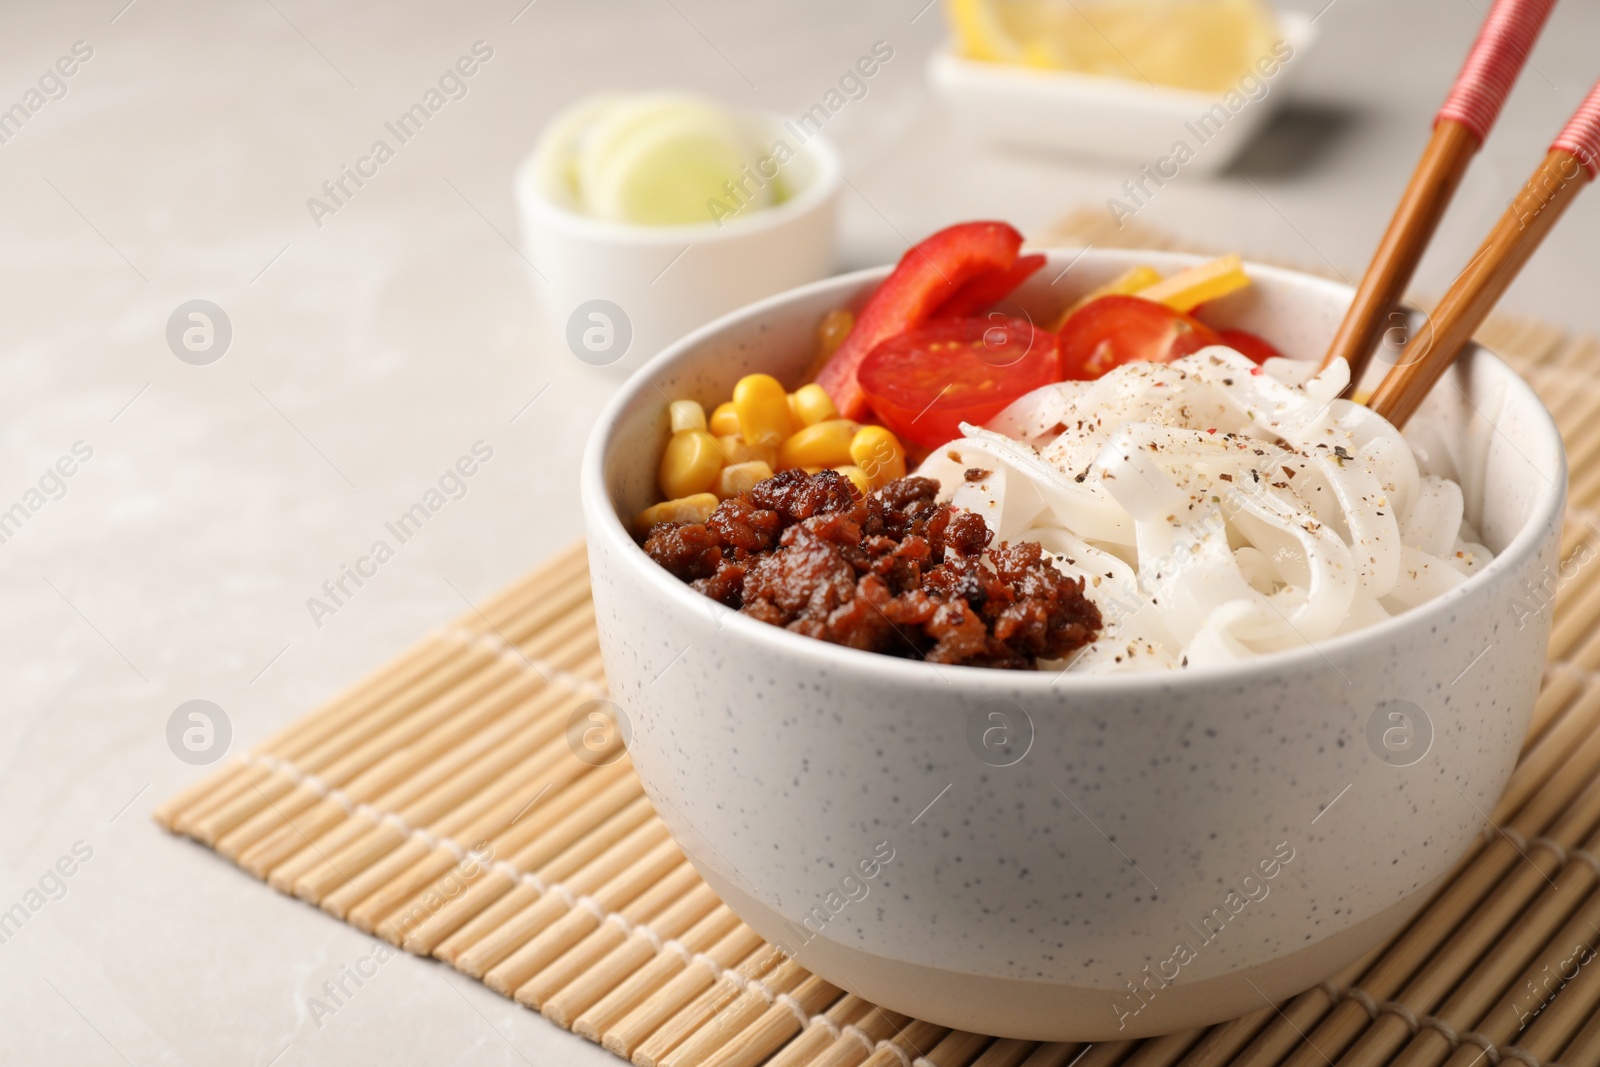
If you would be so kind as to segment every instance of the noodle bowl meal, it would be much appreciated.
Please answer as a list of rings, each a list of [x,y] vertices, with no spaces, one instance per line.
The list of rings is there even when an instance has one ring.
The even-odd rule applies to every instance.
[[[722,902],[798,966],[877,1005],[958,1030],[1037,1040],[1123,1040],[1231,1019],[1316,985],[1396,934],[1481,836],[1522,747],[1545,668],[1551,612],[1523,607],[1527,590],[1560,567],[1565,462],[1557,428],[1531,387],[1492,353],[1472,345],[1399,431],[1346,387],[1345,362],[1315,370],[1352,298],[1349,287],[1287,270],[1157,252],[1072,249],[1029,257],[1009,226],[977,222],[929,238],[894,268],[835,278],[747,307],[664,350],[621,389],[592,436],[582,476],[594,606],[610,699],[629,725],[628,758],[673,837]],[[882,843],[894,850],[863,905],[820,909],[841,870]]]
[[[747,375],[710,417],[692,400],[672,404],[672,433],[658,473],[666,501],[644,511],[637,523],[651,558],[723,605],[792,631],[854,647],[941,663],[1104,673],[1216,665],[1313,644],[1406,611],[1459,585],[1493,558],[1470,523],[1451,459],[1420,421],[1409,439],[1378,414],[1346,398],[1350,368],[1340,360],[1319,373],[1251,333],[1213,329],[1191,311],[1251,284],[1237,257],[1225,257],[1167,277],[1137,267],[1066,309],[1052,330],[995,309],[1044,259],[1017,254],[1021,236],[1003,223],[971,223],[949,228],[912,249],[855,316],[839,311],[824,321],[818,380],[790,393],[768,375]],[[907,451],[924,457],[908,478]]]

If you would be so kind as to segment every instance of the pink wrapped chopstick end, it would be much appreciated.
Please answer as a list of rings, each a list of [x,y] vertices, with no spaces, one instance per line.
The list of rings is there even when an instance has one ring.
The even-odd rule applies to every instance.
[[[1436,120],[1453,120],[1465,126],[1482,142],[1488,135],[1556,0],[1496,0]]]
[[[1600,175],[1600,81],[1595,86],[1550,147],[1554,149],[1562,149],[1573,154],[1587,170],[1592,179]]]

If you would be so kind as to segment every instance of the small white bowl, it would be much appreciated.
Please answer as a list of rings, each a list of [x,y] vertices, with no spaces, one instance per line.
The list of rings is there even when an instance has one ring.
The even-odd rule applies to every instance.
[[[779,140],[795,153],[781,171],[792,192],[781,204],[720,222],[675,226],[635,226],[594,220],[561,203],[539,180],[538,148],[526,158],[516,174],[515,189],[526,252],[539,277],[533,279],[546,319],[576,357],[589,364],[631,371],[686,333],[740,306],[826,276],[834,269],[836,200],[844,178],[838,154],[820,133],[801,141],[780,115],[762,112],[742,114],[755,140],[769,152]]]
[[[1282,39],[1292,53],[1271,76],[1241,86],[1242,107],[1230,108],[1219,96],[1196,91],[1153,85],[1117,77],[1044,70],[966,59],[956,54],[948,44],[929,59],[929,78],[959,122],[975,136],[987,142],[1063,152],[1099,161],[1148,166],[1166,180],[1180,172],[1209,173],[1221,170],[1243,150],[1283,101],[1285,88],[1318,34],[1310,18],[1296,12],[1278,13]],[[1177,149],[1180,141],[1187,146],[1191,159]]]
[[[1503,361],[1474,345],[1432,392],[1419,417],[1437,421],[1460,473],[1469,516],[1497,557],[1461,586],[1415,610],[1318,645],[1219,668],[1100,677],[933,666],[825,644],[726,610],[658,567],[632,539],[622,519],[654,500],[656,463],[668,431],[664,397],[718,401],[744,373],[766,370],[792,386],[812,362],[816,324],[828,310],[860,302],[887,268],[827,280],[740,311],[681,341],[625,385],[596,425],[581,479],[597,620],[611,696],[631,726],[630,754],[648,795],[693,865],[744,921],[826,980],[895,1010],[958,1029],[1041,1041],[1148,1037],[1233,1018],[1313,987],[1379,944],[1421,907],[1482,829],[1515,763],[1543,673],[1550,614],[1527,612],[1524,584],[1546,581],[1557,561],[1567,473],[1560,436],[1539,398]],[[1255,285],[1215,306],[1215,320],[1254,330],[1301,358],[1323,352],[1352,295],[1346,285],[1251,264]],[[1070,262],[1077,293],[1144,261],[1169,272],[1197,261],[1175,253],[1058,251],[1018,296],[1021,306],[1042,317],[1068,297],[1048,281]],[[1013,733],[1010,753],[987,743],[999,708]],[[1178,944],[1195,957],[1174,963]]]

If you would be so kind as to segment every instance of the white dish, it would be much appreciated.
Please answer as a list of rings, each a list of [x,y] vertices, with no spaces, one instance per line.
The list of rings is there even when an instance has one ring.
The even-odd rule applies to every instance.
[[[781,168],[792,194],[780,204],[726,220],[679,226],[635,226],[599,221],[580,214],[561,202],[538,181],[537,148],[518,169],[515,184],[525,250],[538,275],[533,282],[545,319],[575,357],[587,363],[627,371],[637,368],[671,341],[729,311],[781,291],[825,277],[834,269],[835,209],[844,174],[837,153],[822,135],[814,134],[802,143],[780,115],[748,112],[753,137],[769,150],[779,141],[795,154]]]
[[[1118,78],[976,61],[956,55],[948,44],[929,59],[929,78],[958,121],[976,137],[987,142],[1063,152],[1095,160],[1148,167],[1164,181],[1181,172],[1210,173],[1223,169],[1243,150],[1282,103],[1285,90],[1318,34],[1308,16],[1282,11],[1277,15],[1288,55],[1271,75],[1241,83],[1236,99]]]
[[[1497,558],[1457,589],[1407,613],[1314,646],[1225,667],[1102,678],[931,666],[824,644],[731,612],[689,588],[645,556],[621,521],[652,501],[666,427],[665,397],[720,401],[741,375],[762,369],[793,385],[812,361],[816,324],[829,309],[860,303],[887,267],[822,282],[737,312],[679,342],[624,386],[596,427],[583,462],[582,487],[597,618],[611,696],[631,726],[630,754],[650,797],[690,861],[742,919],[829,981],[890,1008],[957,1029],[1039,1040],[1106,1040],[1166,1033],[1236,1017],[1314,986],[1377,945],[1417,912],[1481,831],[1514,765],[1542,677],[1550,617],[1517,609],[1525,581],[1538,585],[1556,565],[1566,486],[1564,451],[1555,425],[1531,388],[1492,353],[1474,346],[1432,393],[1419,417],[1447,426],[1470,516]],[[1351,297],[1346,285],[1251,264],[1255,285],[1212,306],[1214,320],[1256,331],[1292,354],[1322,353]],[[1041,318],[1069,297],[1048,283],[1069,263],[1074,294],[1144,261],[1167,273],[1197,261],[1175,253],[1059,250],[1019,295],[1019,304]],[[984,744],[994,710],[1009,717],[1010,749]],[[1195,958],[1174,963],[1178,944]]]

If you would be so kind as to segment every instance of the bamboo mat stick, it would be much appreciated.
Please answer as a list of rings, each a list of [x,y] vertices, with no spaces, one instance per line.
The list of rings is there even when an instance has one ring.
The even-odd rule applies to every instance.
[[[905,1056],[922,1057],[924,1048],[930,1048],[944,1036],[946,1029],[920,1020],[912,1020],[897,1033],[884,1040],[895,1048],[881,1047],[863,1061],[864,1067],[902,1067]]]
[[[1208,1029],[1198,1043],[1190,1049],[1180,1062],[1183,1067],[1218,1067],[1233,1060],[1264,1028],[1269,1020],[1276,1017],[1277,1008],[1269,1006],[1225,1023],[1215,1025]],[[1300,996],[1310,997],[1309,993]]]
[[[766,1002],[761,995],[729,975],[724,975],[706,992],[668,1021],[635,1051],[632,1061],[640,1067],[694,1067],[720,1042],[752,1021]],[[787,993],[803,979],[805,972],[798,964],[776,952],[771,946],[764,944],[734,972],[743,978],[761,980],[772,993]]]
[[[389,793],[452,768],[458,752],[481,754],[512,731],[526,712],[529,703],[542,697],[553,702],[559,694],[549,694],[543,682],[525,675],[517,675],[411,743],[390,752],[340,784],[342,773],[337,764],[326,772],[326,780],[354,803],[383,804],[387,811],[401,807]],[[280,825],[245,845],[241,842],[249,821],[217,842],[217,850],[258,876],[301,849],[346,817],[346,807],[331,798],[320,797],[301,813],[293,828]]]
[[[514,990],[514,1000],[541,1013],[547,1002],[573,985],[618,947],[622,946],[636,925],[644,924],[660,937],[674,937],[694,919],[710,910],[714,895],[679,853],[677,866],[644,892],[621,904],[612,907],[599,892],[594,897],[608,910],[605,919],[582,908],[576,913],[588,916],[588,931],[574,945],[558,954]],[[664,911],[682,900],[694,905],[690,912],[682,916],[677,929],[658,923]]]
[[[1595,1012],[1560,1055],[1560,1060],[1564,1067],[1600,1067],[1600,1012]]]
[[[353,745],[420,716],[439,713],[439,708],[456,706],[475,696],[484,682],[477,672],[494,670],[497,658],[483,649],[470,649],[443,674],[431,677],[429,685],[385,703],[295,760],[299,770],[315,773],[332,760],[350,750]],[[180,815],[180,829],[210,845],[221,836],[266,809],[296,787],[293,779],[281,771],[274,771],[263,781],[186,827]]]
[[[1588,892],[1594,881],[1594,871],[1581,865],[1562,870],[1559,861],[1547,848],[1534,850],[1545,885],[1534,885],[1535,901],[1528,911],[1518,914],[1524,903],[1513,880],[1502,884],[1423,970],[1419,971],[1395,999],[1416,1014],[1437,1014],[1449,1021],[1460,1018],[1464,1026],[1477,1021],[1482,1011],[1473,1011],[1468,995],[1476,986],[1499,990],[1535,954]],[[1407,1022],[1395,1014],[1378,1016],[1353,1045],[1348,1055],[1353,1062],[1388,1062],[1412,1035]],[[1457,992],[1444,1012],[1435,1011],[1454,986]],[[1557,874],[1560,880],[1550,892],[1541,892]],[[1482,956],[1484,967],[1471,969]],[[1491,977],[1500,971],[1503,982]]]
[[[1070,1043],[1052,1043],[1042,1045],[1025,1060],[1021,1067],[1062,1067],[1074,1061],[1084,1048],[1082,1044]]]
[[[999,1038],[982,1054],[970,1067],[1018,1067],[1029,1054],[1037,1047],[1036,1043],[1017,1039]]]
[[[416,774],[370,802],[378,810],[392,812],[407,825],[428,826],[467,802],[489,781],[507,771],[506,763],[516,764],[538,754],[559,729],[559,717],[544,714],[541,708],[547,702],[558,713],[563,705],[564,686],[551,686],[525,706],[528,722],[520,724],[513,716],[434,763],[423,763]],[[319,866],[327,867],[346,849],[380,825],[370,815],[357,811],[338,829],[292,856],[267,863],[268,856],[259,861],[269,869],[268,881],[281,891],[291,892],[297,881]],[[307,899],[317,899],[325,889]]]
[[[534,884],[515,881],[498,867],[482,885],[476,887],[467,895],[480,894],[476,899],[463,898],[412,934],[407,943],[419,951],[442,932],[455,928],[430,951],[432,955],[454,966],[461,955],[541,895]],[[535,876],[547,884],[560,881],[601,854],[615,842],[656,817],[646,798],[640,794],[597,827],[542,864],[521,861],[522,855],[512,857],[506,864],[518,870],[534,869]],[[529,850],[539,846],[542,838],[529,845]]]
[[[427,904],[428,888],[414,888],[408,899],[385,888],[349,910],[353,921],[371,920],[375,934],[400,945],[427,917],[417,918],[419,905],[430,915],[437,915],[449,902],[434,908]],[[636,784],[625,770],[607,790],[603,774],[589,773],[548,803],[546,811],[554,816],[569,808],[575,822],[588,803],[607,803],[602,810],[612,813],[626,804],[627,786]],[[666,826],[646,820],[628,839],[642,843],[666,839]],[[591,887],[585,871],[594,868],[594,863],[574,874],[569,883],[575,893],[587,893]],[[510,843],[494,837],[489,849],[499,857]],[[605,851],[610,854],[628,846],[625,840]],[[528,837],[519,827],[514,827],[516,840]],[[530,833],[539,833],[538,820],[530,826]],[[409,871],[407,877],[413,884],[416,879]],[[512,831],[503,836],[512,838]]]
[[[542,883],[566,882],[574,892],[584,892],[595,873],[614,869],[619,851],[631,842],[652,845],[666,838],[665,827],[640,809],[634,781],[623,774],[595,796],[594,812],[581,807],[565,818],[552,822],[542,835],[529,842],[533,847],[513,856],[506,865],[523,872],[537,867],[527,859],[553,853],[549,862],[533,871]],[[442,910],[433,922],[414,931],[407,943],[411,951],[428,952],[441,946],[445,938],[472,918],[492,899],[487,889],[483,898],[464,898]],[[472,945],[477,954],[460,953],[448,962],[477,978],[492,964],[488,958],[502,946],[508,951],[518,944],[509,916],[482,940]],[[496,916],[506,913],[498,900],[492,900]],[[595,826],[595,814],[608,814],[604,821]],[[508,895],[523,896],[520,885]],[[496,876],[505,877],[504,872],[497,869]]]
[[[1492,815],[1495,821],[1505,821],[1505,813],[1524,809],[1540,791],[1557,769],[1585,740],[1595,734],[1600,713],[1600,685],[1585,681],[1561,687],[1577,689],[1576,697],[1552,723],[1531,749],[1525,750],[1521,760],[1508,781],[1506,790]]]
[[[825,1025],[822,1019],[814,1017],[799,1036],[788,1042],[764,1067],[809,1067],[832,1041],[835,1033],[845,1026],[854,1026],[874,1010],[872,1004],[853,994],[846,994],[821,1014],[832,1026]],[[1015,1067],[1015,1064],[993,1063],[982,1067]]]
[[[1579,969],[1575,979],[1562,988],[1544,988],[1545,967],[1553,969],[1572,954],[1578,944],[1593,946],[1595,939],[1595,925],[1600,916],[1600,900],[1591,899],[1583,910],[1571,919],[1554,941],[1562,947],[1549,949],[1523,972],[1506,997],[1479,1023],[1478,1032],[1497,1045],[1515,1044],[1528,1050],[1549,1048],[1536,1059],[1552,1055],[1564,1036],[1569,1036],[1587,1016],[1595,993],[1600,993],[1600,982],[1584,980],[1584,970],[1593,970],[1593,962]],[[1468,1050],[1482,1052],[1463,1043],[1446,1062],[1452,1067],[1464,1067],[1471,1059],[1462,1055]],[[1548,1027],[1547,1036],[1541,1038],[1536,1035],[1542,1024]],[[1542,1005],[1529,1027],[1527,1016]],[[1570,1014],[1575,1005],[1581,1013],[1575,1021]],[[1556,1013],[1564,998],[1569,1006]],[[1556,1022],[1551,1025],[1545,1017],[1554,1015]]]
[[[685,952],[682,956],[669,949],[652,949],[652,958],[640,968],[627,975],[621,983],[611,988],[593,1005],[585,1009],[572,1024],[572,1032],[600,1044],[603,1035],[656,992],[687,969],[689,955],[709,952],[720,942],[744,926],[726,906],[720,904],[678,939]]]
[[[1171,1067],[1186,1055],[1205,1036],[1205,1029],[1195,1029],[1148,1039],[1142,1042],[1126,1062],[1125,1067]]]
[[[425,677],[465,651],[429,636],[386,666],[364,678],[311,713],[296,720],[253,748],[254,752],[293,759],[336,734],[369,711],[397,697],[413,696]],[[541,599],[556,613],[589,597],[585,559],[580,545],[565,550],[502,593],[496,601],[511,602],[542,593]],[[232,799],[266,776],[264,768],[237,764],[186,789],[156,809],[153,816],[162,826],[173,830],[179,813],[202,813],[210,806],[202,803],[203,798]],[[553,588],[547,588],[553,579],[560,579]]]
[[[601,917],[587,908],[574,908],[559,896],[551,895],[545,899],[562,910],[553,921],[536,924],[531,921],[508,923],[526,936],[508,942],[514,950],[483,975],[484,984],[508,997],[600,925]],[[656,845],[641,855],[638,847],[619,847],[572,879],[570,889],[576,894],[592,896],[599,908],[610,913],[628,903],[685,861],[677,847],[662,831]],[[651,832],[656,828],[648,824],[641,832]]]
[[[543,894],[499,925],[486,937],[458,956],[454,963],[457,970],[484,981],[499,992],[508,995],[518,982],[508,986],[503,983],[505,972],[494,971],[500,964],[570,910],[560,895]],[[564,880],[566,885],[573,894],[590,894],[612,880],[625,875],[636,882],[638,875],[630,872],[635,863],[656,865],[679,858],[659,821],[651,820],[644,823]],[[651,849],[652,853],[641,856],[641,849]],[[651,859],[658,852],[662,854],[659,858]]]
[[[1538,864],[1542,851],[1528,858],[1506,837],[1497,835],[1436,901],[1414,920],[1392,950],[1359,983],[1366,994],[1378,1001],[1392,999],[1400,987],[1469,916],[1470,910],[1509,869],[1517,892],[1526,900],[1542,886],[1547,872]],[[1584,818],[1591,822],[1600,814],[1600,779],[1594,775],[1600,767],[1600,731],[1595,732],[1554,777],[1546,793],[1561,793],[1564,800],[1581,783],[1591,786],[1580,797],[1581,814],[1560,811],[1560,803],[1545,802],[1546,792],[1536,795],[1510,827],[1527,840],[1545,833],[1548,821],[1561,818],[1552,834],[1572,832],[1567,828]],[[1357,1039],[1369,1018],[1363,1006],[1348,1000],[1333,1009],[1284,1062],[1289,1067],[1311,1067],[1329,1057],[1340,1055]]]
[[[580,836],[591,823],[583,805],[610,787],[624,792],[625,769],[595,775],[569,761],[543,773],[541,783],[507,775],[492,783],[472,803],[440,820],[428,832],[474,847],[484,847],[502,855],[488,835],[517,818],[517,811],[538,811],[543,816],[553,816],[569,838]],[[317,902],[326,910],[343,918],[380,888],[396,880],[431,850],[423,841],[407,836],[394,848],[359,873],[337,866],[337,888]],[[537,819],[526,824],[536,833],[540,826]],[[381,905],[367,905],[367,915]]]
[[[1138,1045],[1138,1041],[1101,1042],[1091,1045],[1081,1058],[1076,1061],[1076,1067],[1117,1067],[1127,1059]]]
[[[875,1006],[854,1025],[854,1031],[847,1030],[812,1061],[809,1067],[858,1067],[872,1055],[878,1042],[886,1040],[912,1021],[908,1017]]]
[[[705,960],[695,959],[663,985],[656,993],[637,1005],[600,1035],[602,1047],[630,1060],[636,1048],[714,985],[717,975]],[[742,960],[771,955],[757,934],[740,923],[704,952],[704,956],[719,969],[731,967]]]
[[[1220,1063],[1240,1064],[1278,1063],[1305,1031],[1314,1026],[1339,1002],[1342,991],[1347,989],[1389,952],[1401,935],[1396,933],[1323,983],[1301,993],[1282,1006],[1271,1006],[1212,1028],[1205,1039],[1182,1062],[1185,1067],[1215,1067]],[[1274,1037],[1267,1024],[1286,1020],[1291,1025],[1279,1029]]]
[[[971,1061],[976,1058],[992,1039],[988,1036],[952,1029],[924,1058],[930,1063],[940,1067],[968,1067]]]
[[[396,701],[431,677],[467,654],[465,649],[434,639],[409,661],[398,661],[390,677],[363,681],[317,714],[307,715],[250,750],[254,753],[291,760],[391,701]],[[196,823],[260,783],[270,774],[266,767],[246,761],[237,761],[201,781],[195,795],[184,794],[184,804],[157,811],[157,821],[173,832],[189,834]]]
[[[701,1067],[757,1067],[802,1030],[802,1023],[790,1006],[782,1003],[773,1003],[733,1038],[715,1050],[701,1062]],[[804,978],[792,991],[792,1001],[807,1018],[821,1012],[840,997],[843,991],[813,974]]]
[[[450,865],[424,859],[431,854],[449,856],[447,849],[431,849],[417,840],[409,840],[397,850],[320,901],[324,909],[341,916],[366,931],[419,892]],[[602,790],[626,790],[626,768],[614,766],[581,776],[571,787],[522,800],[523,792],[509,792],[493,808],[470,823],[457,827],[442,826],[440,835],[470,843],[485,841],[487,831],[506,824],[516,809],[533,800],[545,806],[545,813],[581,826],[589,817],[583,806]]]
[[[1575,863],[1561,873],[1558,891],[1548,895],[1534,911],[1510,934],[1455,991],[1435,1015],[1459,1031],[1476,1029],[1506,995],[1517,995],[1516,980],[1560,939],[1559,925],[1575,922],[1574,913],[1594,888],[1595,880],[1592,869],[1586,879],[1583,865]],[[1447,1059],[1453,1048],[1442,1032],[1434,1028],[1419,1031],[1393,1061],[1399,1067],[1436,1067]],[[1413,1001],[1406,999],[1409,1008]]]
[[[1569,720],[1568,728],[1574,730],[1581,728],[1576,716],[1566,715],[1593,680],[1590,674],[1572,666],[1551,664],[1547,667],[1522,752],[1522,758],[1536,745],[1542,743],[1553,725]]]
[[[558,587],[573,576],[578,576],[587,583],[588,571],[586,546],[581,540],[564,548],[548,560],[503,590],[492,595],[482,603],[469,608],[454,620],[453,625],[466,629],[503,621],[509,612],[538,597],[552,587]]]
[[[606,996],[620,988],[628,979],[650,964],[652,959],[659,951],[646,931],[634,930],[617,945],[546,999],[539,1010],[544,1016],[563,1028],[577,1031],[575,1020],[601,1003]],[[650,933],[663,940],[683,938],[718,909],[720,902],[708,885],[701,882],[649,923]],[[597,1034],[587,1036],[597,1040]]]

